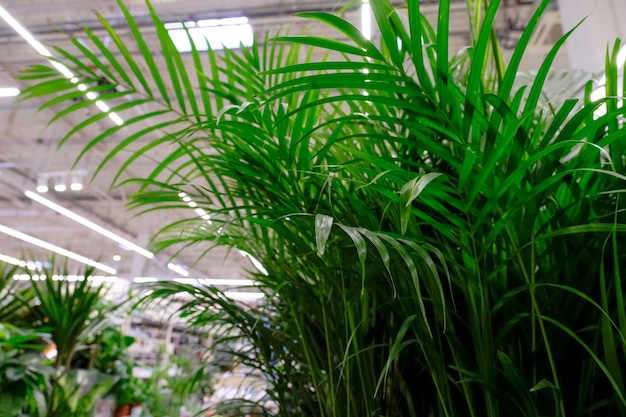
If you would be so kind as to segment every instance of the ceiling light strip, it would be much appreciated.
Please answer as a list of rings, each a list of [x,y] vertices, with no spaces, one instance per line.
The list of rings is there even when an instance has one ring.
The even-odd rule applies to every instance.
[[[177,196],[191,208],[194,208],[194,210],[198,216],[207,221],[208,224],[212,224],[211,218],[210,214],[203,209],[199,207],[197,203],[185,192],[179,192]],[[243,257],[248,258],[258,271],[267,276],[268,272],[259,260],[243,250],[239,250],[239,252]],[[180,274],[186,276],[188,275]],[[220,230],[221,233],[221,227]]]
[[[10,87],[6,87],[4,88],[0,88],[0,97],[14,97],[18,95],[19,95],[20,91],[18,88]]]
[[[211,217],[204,209],[198,207],[198,205],[187,193],[183,192],[179,192],[178,197],[190,207],[195,209],[194,210],[198,216],[207,221],[208,224],[212,224]],[[248,258],[255,267],[263,274],[267,276],[268,272],[259,260],[254,257],[248,253],[242,250],[238,251],[243,257]]]
[[[112,275],[116,274],[117,271],[113,268],[90,259],[60,247],[23,233],[0,224],[0,232],[24,241],[47,250],[54,252],[58,254],[95,268]]]
[[[255,284],[254,281],[245,279],[207,279],[185,278],[176,278],[171,281],[183,284],[212,286],[210,285],[227,286],[251,286]],[[240,301],[250,301],[259,300],[265,297],[265,293],[258,292],[226,291],[225,290],[224,295],[229,298]],[[161,279],[154,277],[135,277],[133,280],[134,283],[154,283],[160,281],[170,281],[169,279]]]
[[[371,24],[371,6],[369,0],[363,0],[361,7],[361,30],[365,38],[369,40],[371,39],[371,31],[372,33]]]
[[[147,283],[158,282],[159,280],[155,277],[135,277],[133,280],[134,283]]]
[[[243,292],[231,291],[227,291],[223,293],[225,296],[234,300],[239,300],[243,301],[248,300],[257,300],[261,299],[265,297],[265,293],[253,292]]]
[[[167,265],[168,269],[185,277],[188,277],[189,273],[186,269],[179,265],[172,263],[168,263]]]
[[[11,257],[7,255],[0,254],[0,261],[17,266],[24,267],[27,265],[26,261]]]
[[[51,52],[44,46],[10,14],[7,10],[0,6],[0,16],[25,40],[41,55],[48,59],[52,66],[64,76],[69,79],[74,83],[80,82],[71,71],[62,63],[52,60],[53,56]],[[99,100],[95,102],[96,106],[112,120],[116,124],[120,126],[124,123],[122,118],[114,112],[110,112],[110,107]],[[98,95],[92,91],[85,94],[87,98],[93,101],[97,99]],[[80,91],[85,91],[88,87],[80,83],[77,87]]]
[[[151,260],[154,256],[153,253],[106,229],[83,217],[47,199],[38,194],[31,191],[26,191],[25,195],[29,198],[45,206],[70,219],[102,235]]]
[[[185,284],[200,284],[208,286],[251,286],[255,285],[255,281],[248,279],[231,279],[225,278],[221,279],[213,278],[178,278],[170,279],[168,278],[160,279],[156,277],[135,277],[133,280],[134,283],[146,283],[162,281],[172,281]]]

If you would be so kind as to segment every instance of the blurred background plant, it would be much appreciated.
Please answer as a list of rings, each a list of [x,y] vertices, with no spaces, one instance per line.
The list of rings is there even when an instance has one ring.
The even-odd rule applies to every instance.
[[[569,33],[553,46],[535,76],[519,86],[518,68],[538,22],[551,1],[541,0],[508,61],[504,61],[493,26],[501,1],[468,1],[473,30],[467,60],[449,60],[450,0],[441,0],[436,31],[421,14],[417,0],[397,10],[389,0],[370,0],[381,45],[375,45],[354,26],[334,14],[309,12],[300,17],[318,20],[339,31],[347,42],[313,36],[278,36],[246,49],[202,55],[192,47],[188,67],[148,2],[163,55],[156,58],[123,1],[118,2],[142,58],[133,57],[107,21],[101,21],[113,42],[109,50],[100,41],[89,44],[100,58],[83,48],[63,53],[64,62],[85,86],[95,85],[100,72],[108,76],[117,93],[96,91],[120,114],[151,102],[160,122],[134,130],[102,162],[100,168],[116,157],[125,162],[113,185],[139,185],[129,205],[140,212],[189,206],[178,197],[182,192],[207,214],[166,226],[153,242],[156,249],[189,245],[226,246],[243,251],[261,262],[260,272],[250,272],[266,299],[262,307],[245,306],[213,288],[168,282],[152,286],[149,300],[180,300],[182,314],[194,324],[223,329],[221,347],[237,340],[230,354],[265,380],[268,397],[280,407],[275,410],[260,402],[254,407],[281,416],[577,416],[626,415],[626,312],[623,294],[624,272],[623,233],[626,229],[621,195],[625,178],[623,99],[616,59],[619,42],[607,52],[607,98],[591,101],[589,83],[583,100],[544,101],[551,64]],[[51,71],[32,68],[23,77],[40,80],[22,92],[26,98],[52,95],[49,103],[67,103],[63,114],[75,114],[86,105],[72,103],[71,82]],[[125,169],[160,145],[173,149],[169,158],[156,162],[149,177],[123,180]],[[114,125],[85,146],[85,152],[123,130]],[[84,119],[63,141],[106,116],[98,113]],[[251,408],[248,400],[219,405],[245,415]],[[151,114],[125,117],[124,128],[138,127]],[[328,50],[325,60],[314,60],[310,47]],[[156,59],[165,60],[169,73],[157,71]],[[155,134],[160,136],[137,147],[137,140]]]
[[[1,361],[0,396],[4,402],[0,409],[3,415],[14,417],[18,415],[49,416],[67,415],[88,417],[93,415],[96,402],[105,396],[118,378],[115,361],[125,357],[128,343],[118,329],[109,328],[108,315],[120,306],[103,301],[104,287],[90,281],[92,270],[85,270],[74,282],[64,278],[69,275],[64,265],[56,264],[53,258],[48,264],[50,268],[35,270],[26,266],[10,267],[2,264],[0,309],[4,323],[1,328],[0,349]],[[22,329],[7,323],[18,323]]]
[[[164,368],[156,367],[152,370],[151,377],[141,383],[144,387],[145,397],[144,407],[147,415],[154,417],[164,417],[179,416],[184,408],[191,415],[196,415],[202,411],[204,397],[210,396],[213,390],[213,369],[209,363],[194,361],[188,353],[180,353],[179,355],[168,355],[168,366]]]
[[[46,279],[30,279],[34,295],[34,304],[37,308],[33,310],[33,327],[45,326],[51,330],[51,341],[55,347],[54,372],[50,381],[50,387],[46,395],[46,415],[50,417],[62,415],[91,416],[96,402],[107,393],[116,380],[115,376],[105,374],[94,368],[94,363],[87,364],[86,369],[76,369],[71,366],[77,352],[90,350],[92,346],[88,345],[89,339],[103,329],[108,323],[106,317],[119,306],[104,302],[105,287],[89,280],[93,273],[93,269],[88,269],[74,281],[61,278],[70,275],[68,271],[58,266],[36,272],[38,278],[45,275]]]
[[[21,269],[19,267],[2,262],[0,262],[0,322],[10,322],[16,325],[24,324],[28,321],[23,319],[28,313],[32,306],[31,304],[34,294],[30,285],[24,283],[13,279],[14,275]]]
[[[22,415],[27,410],[35,412],[45,401],[43,394],[48,385],[48,379],[53,369],[42,360],[42,352],[46,345],[41,342],[50,336],[31,330],[21,329],[7,323],[0,323],[0,417],[14,417]]]

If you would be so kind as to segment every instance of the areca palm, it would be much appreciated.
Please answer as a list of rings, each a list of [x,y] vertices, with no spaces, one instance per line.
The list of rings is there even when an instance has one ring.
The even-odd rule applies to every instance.
[[[141,56],[134,56],[106,20],[101,19],[119,54],[114,54],[87,30],[95,53],[76,40],[73,53],[60,51],[79,82],[110,102],[113,111],[124,112],[148,103],[151,110],[138,116],[129,113],[125,125],[133,128],[102,163],[101,168],[147,136],[158,135],[125,158],[123,170],[161,145],[174,149],[147,177],[122,181],[139,187],[129,204],[135,209],[154,210],[188,206],[179,197],[181,191],[198,203],[206,214],[165,226],[155,240],[156,248],[185,245],[224,245],[245,251],[261,261],[267,273],[254,275],[267,300],[261,309],[244,308],[214,289],[162,282],[151,297],[175,297],[182,291],[193,296],[181,307],[193,324],[226,326],[228,337],[246,340],[250,351],[233,353],[269,377],[269,394],[281,404],[279,415],[366,416],[386,415],[489,416],[590,415],[594,413],[626,415],[624,382],[626,318],[623,297],[622,211],[621,192],[624,178],[622,101],[614,97],[599,102],[567,100],[557,108],[538,106],[551,64],[568,35],[556,43],[530,85],[513,88],[530,37],[549,1],[541,1],[507,65],[503,64],[493,26],[500,1],[491,1],[479,14],[467,67],[449,62],[448,37],[450,1],[440,1],[437,32],[421,14],[419,2],[407,1],[405,19],[388,0],[371,0],[382,45],[376,46],[345,20],[327,13],[306,13],[301,17],[315,19],[341,32],[346,42],[312,36],[280,36],[238,51],[178,54],[162,22],[148,3],[163,55],[155,59],[128,10],[119,2]],[[56,119],[90,105],[88,101],[72,104],[75,84],[39,66],[24,73],[26,78],[44,79],[24,92],[27,97],[55,94],[44,106],[71,104]],[[617,97],[616,46],[608,58],[608,96]],[[112,134],[125,131],[115,125],[87,144],[85,153]],[[90,117],[67,134],[67,138],[107,116],[103,113]],[[91,87],[103,73],[119,91]],[[328,50],[326,59],[318,60],[309,50]],[[162,78],[157,60],[162,60],[170,78]],[[147,128],[140,124],[147,119],[156,120]]]

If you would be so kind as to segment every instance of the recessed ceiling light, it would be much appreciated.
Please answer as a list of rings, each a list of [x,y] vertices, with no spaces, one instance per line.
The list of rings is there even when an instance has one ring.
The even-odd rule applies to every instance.
[[[74,191],[80,191],[83,189],[82,178],[82,173],[78,172],[71,172],[70,179],[70,189]]]
[[[114,261],[119,262],[121,260],[121,256],[119,255],[114,255],[113,258]]]

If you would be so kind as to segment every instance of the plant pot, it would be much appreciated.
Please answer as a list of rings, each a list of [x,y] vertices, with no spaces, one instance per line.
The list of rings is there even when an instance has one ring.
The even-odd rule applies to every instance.
[[[132,410],[132,405],[128,404],[123,404],[125,405],[117,405],[114,411],[113,417],[125,417],[130,415]]]

